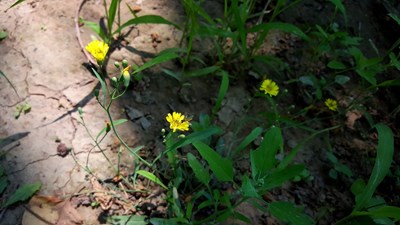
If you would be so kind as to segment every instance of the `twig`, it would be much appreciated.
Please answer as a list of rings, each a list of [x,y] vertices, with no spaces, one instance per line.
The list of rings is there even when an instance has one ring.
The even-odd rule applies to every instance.
[[[76,35],[77,39],[82,51],[84,54],[88,62],[93,65],[96,65],[96,62],[94,61],[86,50],[82,42],[81,35],[80,37],[79,20],[79,15],[81,10],[83,6],[87,0],[82,0],[77,9],[76,14],[74,19],[75,25]]]

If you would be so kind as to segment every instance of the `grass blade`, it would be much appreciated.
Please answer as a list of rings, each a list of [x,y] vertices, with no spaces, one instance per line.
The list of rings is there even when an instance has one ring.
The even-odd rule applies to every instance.
[[[308,216],[299,211],[299,210],[293,203],[289,202],[277,201],[278,202],[274,202],[270,203],[268,208],[271,214],[278,219],[288,223],[292,225],[310,225],[315,224],[312,219]]]
[[[234,156],[238,154],[247,146],[255,140],[261,133],[263,129],[260,127],[255,127],[248,136],[247,135],[235,150],[234,148],[233,155]]]
[[[180,57],[175,52],[167,51],[163,51],[156,57],[145,63],[133,72],[136,74],[146,69],[154,66],[161,63],[174,59]]]
[[[360,212],[353,212],[352,214],[356,216],[361,216],[365,215],[370,216],[376,218],[385,218],[387,217],[392,218],[398,220],[400,220],[400,209],[399,207],[389,206],[382,206],[384,207],[380,207],[377,209],[368,211],[367,213],[366,211]]]
[[[105,106],[106,104],[106,93],[107,95],[106,85],[105,83],[100,76],[93,67],[92,70],[99,81],[101,85],[103,94],[103,104],[101,105]]]
[[[220,86],[218,95],[217,100],[214,106],[213,110],[213,114],[216,114],[220,108],[222,104],[222,102],[228,90],[229,86],[229,77],[227,72],[225,71],[221,71],[222,77],[221,85]]]
[[[110,35],[112,32],[112,28],[115,18],[117,9],[119,2],[119,0],[112,0],[112,1],[109,8],[108,17],[108,29]]]
[[[144,170],[139,170],[137,171],[136,172],[136,173],[155,183],[159,185],[165,189],[168,190],[167,186],[162,183],[160,179],[155,176],[154,174]]]
[[[145,24],[151,23],[154,24],[164,24],[173,26],[178,29],[180,29],[178,25],[168,20],[167,20],[160,16],[156,15],[146,15],[140,17],[134,18],[128,21],[123,24],[115,31],[112,33],[114,34],[118,33],[123,29],[127,27],[132,25]]]
[[[17,95],[19,97],[18,93],[15,87],[14,86],[4,73],[0,70],[0,76],[3,76],[11,86],[14,91]]]
[[[17,0],[16,2],[12,4],[9,8],[5,10],[5,12],[10,9],[25,1],[26,0]]]
[[[84,24],[84,25],[88,27],[100,37],[104,42],[108,43],[108,39],[106,35],[105,35],[103,30],[98,23],[97,23],[90,21],[85,20],[81,18],[79,18],[79,22]]]
[[[346,10],[341,0],[330,0],[335,6],[342,14],[345,19],[346,22],[347,20]]]
[[[233,169],[232,160],[228,159],[222,157],[215,151],[207,145],[202,142],[194,142],[193,145],[199,152],[202,157],[206,160],[209,165],[210,168],[217,178],[218,180],[222,182],[227,181],[233,181]]]
[[[357,211],[363,208],[368,202],[372,197],[374,192],[377,187],[383,180],[389,171],[392,162],[394,149],[394,145],[393,134],[390,128],[383,124],[380,123],[375,126],[378,132],[378,138],[379,138],[377,151],[377,155],[374,167],[372,173],[366,186],[362,193],[356,196],[356,204],[354,208],[353,212]]]

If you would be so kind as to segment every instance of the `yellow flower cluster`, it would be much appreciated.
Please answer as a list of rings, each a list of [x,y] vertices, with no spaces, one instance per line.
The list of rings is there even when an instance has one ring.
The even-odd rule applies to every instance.
[[[333,111],[337,111],[337,107],[338,107],[337,101],[329,98],[327,100],[326,98],[325,104],[329,109]]]
[[[265,79],[262,83],[259,89],[265,92],[265,94],[269,94],[271,96],[277,96],[279,92],[279,86],[273,81],[269,79]]]
[[[94,40],[88,44],[85,48],[98,62],[102,62],[105,58],[109,49],[109,46],[104,42],[98,40]]]
[[[190,124],[188,119],[186,118],[185,120],[185,116],[180,113],[176,112],[171,113],[173,114],[170,113],[169,112],[166,118],[170,125],[170,129],[174,132],[176,132],[176,130],[184,131],[188,131],[189,130],[189,126]]]

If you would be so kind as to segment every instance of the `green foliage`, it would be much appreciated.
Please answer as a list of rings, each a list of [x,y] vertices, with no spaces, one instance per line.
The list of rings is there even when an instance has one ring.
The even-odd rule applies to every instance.
[[[14,116],[17,120],[19,118],[22,113],[24,113],[25,114],[30,112],[31,108],[31,107],[28,103],[24,103],[16,106],[16,110],[14,114]]]
[[[315,224],[311,218],[301,212],[302,210],[298,208],[297,209],[293,203],[287,202],[273,202],[271,203],[270,203],[268,208],[272,215],[279,219],[292,225],[310,225]]]
[[[22,201],[24,201],[28,199],[35,193],[40,189],[41,185],[40,181],[36,183],[30,184],[25,184],[18,188],[7,200],[1,207],[3,209]]]
[[[0,41],[6,38],[7,38],[8,34],[8,33],[4,31],[0,31]]]

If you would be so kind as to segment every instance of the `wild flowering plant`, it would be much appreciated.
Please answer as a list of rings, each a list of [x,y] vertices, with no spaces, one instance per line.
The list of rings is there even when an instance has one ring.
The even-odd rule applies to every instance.
[[[105,42],[97,40],[94,40],[88,44],[85,48],[97,61],[99,65],[100,64],[101,65],[105,58],[109,49],[109,46]]]
[[[270,95],[271,97],[273,96],[277,96],[279,92],[279,86],[273,81],[269,79],[265,79],[262,83],[259,89],[262,91],[264,91],[264,93]]]
[[[330,98],[328,98],[328,100],[327,98],[325,102],[324,102],[327,107],[331,110],[333,111],[337,111],[338,106],[337,101]]]
[[[186,117],[180,113],[176,112],[171,113],[173,114],[169,113],[168,114],[166,118],[170,125],[170,130],[171,128],[172,132],[176,132],[177,130],[184,131],[188,131],[190,123],[189,123],[188,119],[184,118]]]

